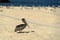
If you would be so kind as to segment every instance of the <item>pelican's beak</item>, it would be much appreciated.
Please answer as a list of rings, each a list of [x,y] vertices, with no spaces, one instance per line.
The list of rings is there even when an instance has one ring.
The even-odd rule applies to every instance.
[[[27,26],[29,27],[28,23]]]
[[[29,27],[28,23],[27,26]]]

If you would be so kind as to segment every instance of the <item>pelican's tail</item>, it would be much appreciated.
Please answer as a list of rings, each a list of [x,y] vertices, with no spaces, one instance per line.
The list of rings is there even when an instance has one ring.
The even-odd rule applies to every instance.
[[[18,30],[15,28],[14,32],[16,32]]]

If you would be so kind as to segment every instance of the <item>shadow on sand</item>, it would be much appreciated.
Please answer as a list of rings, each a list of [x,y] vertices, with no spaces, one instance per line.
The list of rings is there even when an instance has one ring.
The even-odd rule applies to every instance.
[[[16,32],[19,33],[25,33],[36,32],[34,31],[27,31],[23,32]]]

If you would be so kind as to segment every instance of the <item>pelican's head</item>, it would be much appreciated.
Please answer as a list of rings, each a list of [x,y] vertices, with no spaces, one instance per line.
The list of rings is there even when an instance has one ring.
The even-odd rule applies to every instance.
[[[25,18],[22,18],[22,22],[24,22],[29,28],[29,26],[26,21]]]
[[[26,19],[24,18],[22,18],[22,21]]]
[[[26,22],[25,18],[22,18],[22,22],[26,23]]]

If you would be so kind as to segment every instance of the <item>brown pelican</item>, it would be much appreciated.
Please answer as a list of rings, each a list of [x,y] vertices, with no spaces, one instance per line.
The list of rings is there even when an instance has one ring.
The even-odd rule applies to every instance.
[[[15,29],[15,32],[20,31],[18,32],[22,32],[23,29],[27,27],[26,26],[30,27],[29,26],[24,18],[22,18],[22,21],[24,24],[17,25]]]

